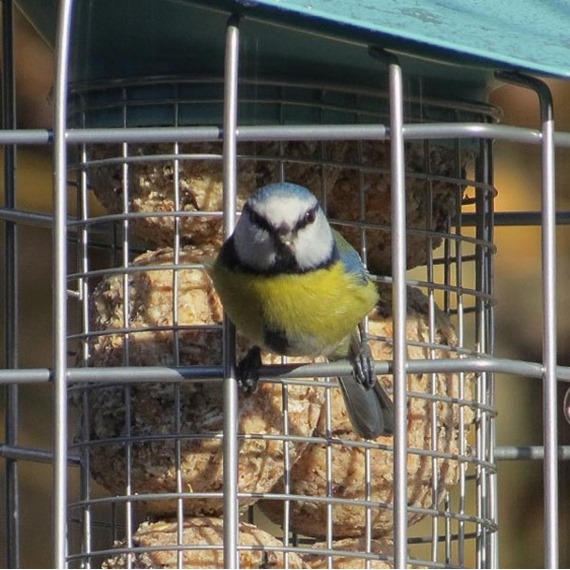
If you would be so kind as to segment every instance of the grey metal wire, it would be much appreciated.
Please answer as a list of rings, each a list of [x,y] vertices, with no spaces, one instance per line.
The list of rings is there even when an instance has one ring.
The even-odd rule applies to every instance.
[[[223,344],[224,380],[224,445],[223,449],[224,467],[223,481],[224,485],[224,566],[228,568],[239,568],[237,546],[239,542],[238,530],[239,526],[238,483],[238,457],[239,451],[237,433],[239,415],[238,389],[235,356],[235,330],[228,318],[224,316]],[[224,102],[224,142],[223,151],[224,161],[223,165],[224,187],[224,237],[230,237],[235,225],[235,219],[237,188],[237,139],[236,135],[238,106],[239,24],[238,18],[232,16],[227,23],[225,61]]]
[[[138,440],[132,436],[126,435],[124,440],[118,439],[120,440],[115,439],[114,442],[118,443],[123,440],[125,444],[131,443],[133,444]],[[110,272],[121,273],[132,273],[135,269],[123,266],[117,270],[110,270]],[[107,331],[110,333],[128,333],[129,331],[128,327],[124,327],[123,329],[116,329],[113,331]],[[324,373],[331,372],[337,374],[340,369],[338,365],[334,365],[334,367],[332,367]],[[89,277],[88,275],[81,273],[73,275],[73,278],[84,278]],[[329,505],[331,508],[333,504],[340,501],[339,499],[335,499],[331,497],[329,500]],[[147,378],[156,380],[160,377],[154,376],[153,377],[152,372]],[[95,378],[99,375],[100,371],[95,369]],[[91,275],[97,275],[97,270],[91,271]],[[465,289],[463,284],[460,284],[460,286],[466,293],[468,289]],[[140,500],[144,499],[144,496],[138,496],[136,500]],[[294,495],[290,495],[288,501],[296,497]],[[143,380],[143,377],[139,376],[137,378],[138,382],[139,381]],[[78,336],[82,337],[87,339],[87,335],[83,334]],[[214,374],[215,375],[219,375],[219,367]],[[99,444],[101,445],[105,445],[105,441],[100,441]],[[282,439],[288,442],[288,437],[287,439],[284,435]],[[129,219],[128,217],[118,218],[119,219]],[[133,369],[133,374],[136,374],[135,369]],[[414,512],[414,507],[409,510]],[[173,156],[168,159],[173,159],[176,157]],[[151,267],[146,270],[151,270],[154,268]],[[331,547],[333,543],[329,543],[329,547]],[[333,536],[332,535],[329,531],[329,536]],[[389,369],[392,370],[392,364]],[[70,371],[72,374],[76,371]],[[159,269],[158,265],[155,269]],[[475,290],[473,294],[477,294]],[[134,379],[134,375],[130,377]],[[71,335],[70,339],[71,338],[75,335]],[[165,154],[161,157],[164,158]],[[105,271],[101,272],[105,274]],[[307,440],[308,442],[312,440]],[[192,372],[196,372],[195,370]],[[437,556],[436,559],[437,562]]]
[[[167,127],[87,128],[83,129],[71,128],[66,130],[65,137],[69,144],[93,143],[142,143],[173,142],[204,142],[222,140],[222,130],[218,127]],[[251,126],[240,126],[235,134],[239,142],[273,140],[277,141],[300,140],[388,140],[388,133],[386,125],[371,124],[347,125],[316,125]],[[403,127],[403,135],[406,140],[441,139],[488,139],[529,144],[541,144],[542,136],[540,131],[532,128],[495,124],[465,122],[460,124],[443,122],[439,123],[408,124]],[[53,144],[54,132],[48,129],[21,129],[0,131],[0,144],[35,145]],[[570,133],[555,132],[554,141],[556,147],[565,148],[570,147]]]
[[[53,327],[54,346],[53,361],[54,387],[54,488],[54,516],[53,520],[54,554],[54,567],[61,568],[66,565],[67,545],[67,445],[68,441],[67,406],[67,229],[67,188],[66,184],[67,164],[67,146],[65,136],[67,128],[67,103],[71,24],[73,0],[63,0],[60,4],[57,34],[56,57],[56,73],[54,91],[55,112],[54,117],[54,231],[53,244],[54,254],[53,287],[54,320]]]
[[[69,384],[86,383],[115,383],[119,384],[135,380],[139,382],[181,382],[188,378],[199,382],[216,381],[223,376],[223,369],[219,366],[184,366],[178,367],[156,366],[147,366],[143,368],[133,366],[94,368],[73,368],[68,370]],[[541,379],[544,374],[544,368],[540,363],[509,359],[486,355],[448,360],[430,360],[414,359],[407,362],[406,369],[409,374],[454,373],[464,372],[513,374],[518,376]],[[260,369],[262,375],[270,379],[278,376],[286,379],[334,376],[350,373],[350,364],[339,362],[333,364],[329,363],[298,365],[289,364],[279,365],[268,365]],[[0,385],[13,384],[40,384],[53,382],[53,371],[48,368],[25,368],[27,369],[3,370]],[[379,374],[391,374],[393,370],[392,361],[375,361],[375,368]],[[570,367],[556,366],[557,381],[570,382]]]
[[[394,563],[396,567],[407,568],[407,530],[408,516],[407,463],[408,459],[407,442],[408,419],[407,410],[407,378],[406,374],[407,350],[407,297],[406,274],[407,267],[406,256],[406,215],[405,156],[403,132],[404,122],[404,100],[402,68],[397,60],[389,59],[388,65],[390,96],[391,172],[392,237],[392,255],[393,297],[392,310],[394,322],[393,342],[394,368],[393,372],[395,425],[394,426]]]
[[[19,333],[18,320],[19,298],[17,285],[18,281],[18,246],[17,223],[7,222],[4,229],[4,341],[5,367],[9,369],[18,369],[18,341]],[[16,121],[13,30],[13,7],[11,2],[3,2],[2,7],[2,129],[14,129]],[[18,461],[7,457],[5,469],[6,542],[14,546],[6,552],[6,566],[17,567],[20,563],[20,533],[19,520],[20,502],[19,473]],[[5,439],[8,446],[18,448],[20,416],[19,411],[19,386],[10,384],[5,387]],[[15,174],[16,160],[15,156],[16,146],[12,144],[4,146],[4,201],[6,209],[14,209],[16,205],[16,195]]]
[[[542,152],[542,193],[541,217],[542,239],[543,355],[544,374],[543,379],[543,431],[545,455],[544,460],[544,501],[545,513],[544,532],[546,568],[557,568],[559,563],[558,488],[558,430],[557,380],[556,376],[557,358],[557,343],[556,220],[554,115],[552,95],[548,86],[540,80],[519,74],[505,72],[498,75],[501,79],[533,90],[538,96],[540,109]]]

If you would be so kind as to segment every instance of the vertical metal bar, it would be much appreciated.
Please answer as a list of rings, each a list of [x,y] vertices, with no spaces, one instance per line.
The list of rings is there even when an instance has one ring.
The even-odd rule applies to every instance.
[[[465,301],[463,288],[464,278],[462,239],[459,239],[456,244],[456,260],[455,277],[458,287],[456,304],[457,318],[457,325],[456,330],[458,346],[465,347]],[[467,462],[459,461],[459,476],[457,504],[457,511],[459,515],[464,515],[466,511],[466,484]],[[457,556],[454,562],[461,567],[465,566],[465,533],[466,525],[464,520],[457,520]],[[459,406],[458,413],[459,427],[458,436],[459,456],[463,458],[467,456],[467,440],[465,428],[465,410],[464,406]],[[462,213],[463,207],[463,196],[466,189],[462,184],[455,189],[456,195],[455,215],[456,223],[455,232],[460,237],[463,233]],[[463,178],[462,173],[462,158],[464,154],[459,140],[455,142],[455,175],[457,179]],[[459,386],[458,395],[461,400],[465,399],[466,374],[460,372],[458,376]],[[446,521],[446,538],[450,536],[452,530],[451,521]],[[461,121],[460,113],[456,113],[456,122]]]
[[[489,298],[494,298],[493,254],[490,245],[494,243],[494,197],[492,191],[494,170],[493,166],[492,141],[486,140],[481,142],[481,153],[482,157],[479,163],[480,171],[478,175],[478,180],[482,180],[485,185],[480,197],[477,207],[481,209],[480,215],[481,223],[478,227],[477,237],[487,245],[477,248],[481,253],[477,258],[479,265],[476,275],[482,277],[481,282],[476,284],[476,290],[488,294]],[[484,332],[482,336],[481,352],[488,354],[494,354],[495,347],[494,332],[494,305],[486,301],[482,301],[476,308],[481,311],[480,326]],[[496,523],[498,522],[497,492],[496,469],[486,467],[487,492],[485,510],[480,516]],[[487,429],[485,444],[485,459],[488,465],[495,465],[494,453],[496,442],[495,417],[487,412],[483,418]],[[497,532],[485,530],[485,566],[491,568],[498,568],[498,539]],[[495,377],[493,373],[484,374],[486,390],[484,403],[492,410],[495,406]]]
[[[431,459],[432,482],[431,486],[432,504],[437,506],[440,489],[437,453],[439,444],[438,431],[437,401],[433,400],[430,406],[430,432],[431,442],[430,449],[434,454]],[[426,182],[427,186],[426,225],[426,229],[433,228],[433,188],[430,141],[425,139],[423,146],[424,152],[424,170],[429,176]],[[429,286],[428,293],[428,305],[429,341],[433,347],[436,341],[435,334],[436,330],[434,290]],[[431,562],[437,562],[438,558],[439,524],[439,518],[434,515],[431,520]],[[428,283],[434,283],[434,275],[432,238],[428,235],[426,244],[428,261],[426,268]],[[437,397],[437,375],[433,373],[429,375],[430,381],[430,393]],[[428,348],[428,359],[436,359],[435,348]],[[422,82],[419,81],[420,98],[423,104],[422,91]],[[419,113],[420,120],[424,118],[422,112]]]
[[[67,263],[66,223],[67,211],[66,187],[67,159],[66,139],[68,70],[73,0],[61,0],[59,7],[56,50],[56,68],[54,98],[55,109],[54,118],[54,223],[53,246],[54,263],[53,274],[53,333],[54,337],[53,356],[54,396],[54,502],[53,506],[54,568],[64,568],[66,560],[67,426],[67,347],[66,343],[67,315],[67,295],[66,291]]]
[[[389,64],[390,120],[391,168],[392,251],[394,342],[394,361],[393,365],[395,418],[394,445],[394,567],[405,569],[407,556],[407,406],[406,363],[407,356],[406,337],[407,298],[406,291],[406,218],[405,183],[405,166],[403,126],[403,83],[401,66],[393,60]]]
[[[326,435],[327,439],[326,448],[326,497],[328,499],[334,496],[333,487],[333,443],[329,440],[332,436],[332,424],[333,420],[332,411],[332,395],[331,390],[326,390],[325,400],[326,412]],[[333,505],[332,501],[327,500],[326,505],[326,528],[324,529],[326,536],[326,550],[332,550],[333,536]],[[329,568],[333,568],[333,557],[328,554],[326,563]]]
[[[239,563],[237,550],[239,522],[238,487],[238,447],[237,428],[239,416],[235,355],[235,330],[229,319],[225,315],[223,328],[224,402],[223,473],[224,537],[224,567],[230,569],[237,568]],[[239,18],[233,16],[228,20],[226,34],[225,68],[224,75],[223,169],[224,191],[223,195],[224,217],[224,234],[226,238],[232,233],[235,225],[236,199],[237,187],[236,181],[237,169],[237,140],[236,136],[237,124],[238,78],[239,50]]]
[[[174,362],[175,366],[180,366],[180,342],[179,325],[180,287],[180,273],[176,268],[180,263],[180,233],[181,219],[175,215],[174,222],[174,249],[173,262],[175,266],[172,273],[172,314]],[[176,508],[177,531],[176,544],[181,547],[184,543],[184,501],[180,496],[184,489],[182,481],[181,439],[177,436],[175,444],[176,491],[179,495]],[[181,208],[180,189],[180,146],[178,142],[174,142],[174,153],[176,157],[173,162],[174,180],[174,195],[175,211],[179,212]],[[173,388],[174,392],[175,433],[180,434],[182,430],[182,416],[181,389],[180,383],[176,383]],[[174,112],[174,125],[179,126],[179,96],[178,85],[176,89]],[[181,569],[184,565],[184,552],[182,548],[177,553],[176,565]]]
[[[545,568],[557,568],[559,563],[558,494],[558,473],[557,450],[558,444],[557,421],[557,380],[556,376],[557,354],[556,285],[556,216],[555,193],[555,157],[553,104],[550,92],[544,83],[538,93],[541,101],[542,139],[542,237],[543,259],[543,302],[544,338],[543,352],[545,376],[544,381],[544,417],[543,421],[545,453],[544,468],[545,492]]]
[[[88,555],[92,552],[92,540],[93,512],[91,504],[90,451],[85,442],[89,441],[91,432],[89,407],[90,401],[88,388],[84,387],[81,392],[82,404],[82,410],[81,439],[82,437],[80,476],[80,496],[83,503],[81,523],[82,527],[82,535],[81,552]],[[82,169],[79,176],[78,212],[80,219],[84,222],[78,235],[77,249],[79,264],[79,270],[85,275],[89,275],[89,257],[88,253],[89,233],[86,222],[89,218],[88,179],[86,169]],[[87,278],[82,277],[78,280],[77,289],[81,305],[81,330],[87,336],[90,330],[89,307],[89,282]],[[85,341],[81,346],[83,364],[89,361],[89,344]],[[81,152],[81,163],[85,164],[89,160],[86,145],[82,145]],[[85,113],[81,115],[81,125],[85,129]],[[91,568],[91,559],[89,557],[83,567]]]
[[[555,158],[553,104],[550,91],[544,83],[538,82],[536,88],[541,107],[542,155],[542,241],[543,285],[543,325],[544,329],[543,348],[544,380],[543,389],[543,421],[545,456],[544,460],[545,514],[545,568],[557,568],[559,561],[558,497],[558,460],[557,448],[558,444],[557,421],[557,380],[556,376],[557,354],[556,283],[556,216],[555,193]]]
[[[545,568],[557,568],[559,563],[558,489],[558,460],[557,447],[558,443],[557,420],[557,380],[556,376],[557,354],[556,276],[556,223],[554,117],[552,96],[547,84],[535,78],[513,73],[501,73],[498,77],[535,91],[539,99],[541,116],[542,152],[542,210],[541,214],[543,310],[543,429],[544,451],[544,556]]]
[[[489,415],[483,411],[477,411],[476,450],[478,461],[476,483],[477,512],[483,522],[489,518],[489,505],[492,499],[490,495],[488,467],[486,463],[488,456],[493,451],[489,449]],[[488,291],[488,252],[485,245],[477,245],[475,249],[476,262],[475,273],[475,288],[479,293],[476,297],[476,341],[478,349],[481,353],[486,354],[490,352],[488,333],[489,333],[487,304],[482,295]],[[476,235],[481,244],[488,243],[489,235],[489,203],[487,189],[476,190],[476,212],[477,216]],[[477,554],[476,563],[478,567],[489,568],[492,564],[489,554],[490,537],[486,523],[477,523]],[[476,398],[478,403],[488,406],[490,374],[482,373],[478,376]],[[480,147],[481,151],[477,166],[478,170],[476,176],[478,180],[487,180],[490,154],[486,152],[486,141],[482,141]]]
[[[286,499],[283,503],[284,512],[283,513],[283,545],[285,549],[284,554],[283,566],[289,569],[290,531],[290,501]],[[284,456],[283,460],[284,470],[283,480],[284,492],[287,496],[291,493],[291,446],[289,441],[285,439],[283,452]],[[284,437],[289,436],[289,412],[288,385],[284,383],[282,387],[283,433]]]
[[[127,215],[130,211],[129,159],[130,149],[128,143],[123,142],[121,146],[122,160],[121,174],[122,178],[122,210],[125,216],[120,225],[120,246],[117,253],[120,258],[120,263],[124,271],[122,275],[122,293],[123,301],[122,312],[123,326],[125,330],[123,338],[123,365],[128,367],[131,363],[130,340],[131,321],[130,306],[131,289],[129,284],[130,278],[128,271],[130,264],[130,222]],[[129,550],[126,556],[126,568],[132,568],[134,557],[130,550],[133,546],[134,522],[133,503],[130,499],[133,493],[132,477],[133,469],[133,448],[132,439],[134,410],[133,409],[133,387],[131,383],[123,385],[124,411],[125,422],[123,427],[125,439],[125,495],[130,498],[124,502],[124,530],[126,537],[126,545]],[[129,124],[127,96],[127,90],[122,88],[122,127],[126,129]]]
[[[372,461],[370,448],[365,448],[365,466],[364,477],[365,499],[367,503],[365,514],[365,544],[364,548],[367,553],[372,553],[372,518],[373,510],[370,506],[372,500]],[[362,168],[359,168],[359,220],[366,223],[366,203],[364,185],[364,172]],[[360,251],[362,260],[367,264],[367,232],[363,226],[360,231]],[[363,140],[357,140],[358,154],[358,165],[364,165],[363,150]],[[364,567],[367,569],[371,568],[371,560],[366,558]],[[365,321],[366,330],[368,333],[368,319],[366,316]],[[357,101],[353,101],[353,107],[357,109]],[[375,141],[375,144],[383,144],[379,141]],[[332,559],[327,563],[332,566]],[[331,473],[331,487],[333,482]],[[331,548],[332,544],[329,546],[327,543],[327,548]],[[357,116],[356,120],[359,120]]]
[[[79,494],[82,507],[78,508],[78,520],[81,539],[79,545],[80,551],[88,557],[83,567],[91,568],[89,555],[92,551],[92,532],[93,512],[91,503],[90,458],[89,449],[85,442],[89,440],[91,432],[89,408],[90,404],[88,387],[82,387],[80,392],[82,417],[80,430],[81,446],[77,449],[80,453],[79,480]],[[77,269],[83,276],[77,279],[77,297],[80,304],[81,331],[86,339],[90,329],[89,308],[89,279],[85,276],[89,274],[89,258],[88,254],[89,232],[87,221],[89,217],[88,177],[86,168],[81,168],[77,174],[78,191],[76,197],[76,205],[79,219],[82,223],[78,229],[76,245],[77,262]],[[78,350],[82,363],[87,363],[89,359],[90,347],[88,342],[82,342]],[[90,158],[87,145],[82,143],[79,155],[79,164],[87,164]],[[79,127],[86,128],[86,116],[84,102],[81,95],[82,106],[79,108],[83,109],[79,116]]]
[[[18,367],[18,311],[17,228],[15,223],[7,221],[5,225],[4,268],[5,273],[4,328],[4,343],[6,359],[5,366],[10,369]],[[2,47],[3,51],[2,58],[3,67],[2,76],[2,128],[10,130],[16,127],[15,104],[15,84],[13,50],[13,4],[11,0],[3,0],[2,5]],[[7,458],[5,463],[6,521],[6,540],[7,544],[6,563],[8,568],[20,567],[19,488],[17,460]],[[6,385],[5,439],[8,445],[16,446],[18,441],[19,405],[18,385]],[[4,199],[6,208],[16,207],[15,189],[16,145],[4,145]]]

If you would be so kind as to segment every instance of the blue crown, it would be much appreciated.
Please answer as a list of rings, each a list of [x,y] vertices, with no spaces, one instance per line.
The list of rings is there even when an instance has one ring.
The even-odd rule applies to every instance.
[[[313,200],[317,198],[306,188],[296,184],[285,182],[281,182],[279,183],[273,183],[262,187],[258,189],[251,195],[250,200],[257,201],[263,201],[273,197],[278,197],[285,198],[296,197],[302,200]]]

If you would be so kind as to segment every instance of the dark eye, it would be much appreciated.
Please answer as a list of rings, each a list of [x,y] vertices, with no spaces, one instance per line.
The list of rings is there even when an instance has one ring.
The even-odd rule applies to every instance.
[[[304,217],[304,221],[306,225],[311,224],[315,221],[316,215],[316,210],[312,209],[305,213]]]
[[[315,207],[307,211],[306,211],[298,221],[295,227],[296,231],[298,231],[313,223],[315,221],[317,214],[317,207]]]

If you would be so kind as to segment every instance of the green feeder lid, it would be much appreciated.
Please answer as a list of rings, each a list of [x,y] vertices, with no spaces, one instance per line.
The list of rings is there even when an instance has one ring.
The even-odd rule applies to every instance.
[[[75,12],[80,41],[74,40],[77,45],[105,38],[113,40],[107,47],[125,47],[147,40],[148,48],[165,49],[165,56],[179,55],[174,59],[179,62],[191,56],[184,48],[208,37],[209,43],[223,41],[216,33],[220,20],[233,11],[270,24],[300,27],[326,44],[325,37],[342,41],[371,43],[452,62],[475,62],[481,65],[520,70],[542,75],[570,77],[570,6],[567,0],[518,0],[514,2],[499,2],[495,0],[456,0],[445,2],[438,0],[271,0],[99,0],[95,2],[76,0]],[[19,6],[49,43],[55,43],[58,0],[16,0]],[[133,51],[113,52],[116,60],[133,57]],[[151,63],[155,63],[161,54],[156,54]],[[276,34],[275,41],[277,46],[281,34]],[[122,33],[122,38],[115,38],[114,33]]]
[[[484,102],[495,84],[494,69],[520,70],[537,74],[570,77],[570,10],[566,0],[519,0],[515,3],[492,0],[452,0],[378,0],[374,1],[338,0],[75,0],[71,38],[71,80],[74,85],[94,87],[97,83],[163,77],[220,79],[223,75],[226,23],[232,13],[242,16],[240,27],[240,78],[341,86],[385,91],[387,82],[386,65],[370,55],[369,47],[383,48],[398,56],[405,73],[407,93],[415,96]],[[20,8],[51,46],[56,44],[58,0],[16,0]]]

